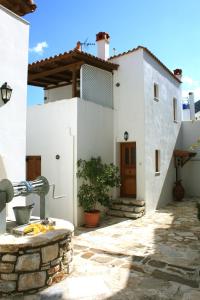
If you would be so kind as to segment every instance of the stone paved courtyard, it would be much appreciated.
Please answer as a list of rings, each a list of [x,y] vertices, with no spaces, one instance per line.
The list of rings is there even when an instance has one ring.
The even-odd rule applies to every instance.
[[[81,227],[76,230],[74,240],[74,272],[67,278],[63,281],[35,295],[29,295],[22,297],[14,297],[14,299],[41,300],[45,299],[78,300],[92,300],[105,299],[120,300],[124,299],[135,300],[171,300],[200,300],[200,294],[199,282],[200,260],[200,223],[197,218],[196,199],[185,199],[185,201],[179,203],[175,202],[163,209],[137,220],[130,220],[118,218],[106,217],[99,228],[91,230]]]

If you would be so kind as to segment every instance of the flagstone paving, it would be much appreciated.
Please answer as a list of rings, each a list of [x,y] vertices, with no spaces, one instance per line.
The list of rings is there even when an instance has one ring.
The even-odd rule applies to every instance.
[[[163,209],[137,220],[132,220],[110,217],[106,217],[99,228],[93,230],[80,227],[76,229],[74,240],[74,272],[67,278],[63,281],[35,295],[29,295],[22,297],[16,297],[13,299],[38,300],[54,299],[71,300],[95,300],[101,299],[120,300],[124,299],[135,300],[200,300],[200,290],[199,286],[200,276],[200,222],[197,218],[196,202],[200,199],[185,199],[185,201],[172,203]]]

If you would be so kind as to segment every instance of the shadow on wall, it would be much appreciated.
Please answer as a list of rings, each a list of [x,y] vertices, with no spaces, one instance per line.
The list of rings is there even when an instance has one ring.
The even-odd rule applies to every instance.
[[[164,183],[160,194],[159,201],[158,201],[156,209],[159,209],[166,206],[169,202],[173,201],[173,190],[174,184],[176,180],[174,163],[174,159],[172,156],[170,163]]]
[[[157,205],[156,209],[158,209],[164,207],[173,200],[173,190],[174,184],[176,180],[176,172],[174,164],[174,160],[173,153],[172,151],[172,156],[167,172],[164,182]],[[182,128],[181,126],[176,142],[176,146],[175,144],[174,150],[177,149],[182,149]],[[181,172],[180,175],[181,177]]]

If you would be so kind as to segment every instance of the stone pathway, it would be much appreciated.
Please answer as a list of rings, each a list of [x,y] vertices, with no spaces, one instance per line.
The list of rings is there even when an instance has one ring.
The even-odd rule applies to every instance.
[[[173,203],[165,208],[142,218],[137,220],[131,220],[107,217],[98,229],[92,230],[81,227],[76,230],[74,240],[74,272],[67,278],[63,281],[35,295],[28,295],[24,297],[16,297],[13,299],[38,300],[96,300],[100,299],[117,300],[200,300],[199,278],[200,266],[200,223],[197,219],[196,202],[199,199],[189,199],[179,203]]]

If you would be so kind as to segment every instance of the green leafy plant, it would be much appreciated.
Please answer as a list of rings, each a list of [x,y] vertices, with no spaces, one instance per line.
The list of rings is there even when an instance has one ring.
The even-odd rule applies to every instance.
[[[95,158],[93,157],[87,161],[82,159],[78,160],[77,165],[78,166],[77,177],[82,179],[84,181],[80,187],[78,194],[79,202],[85,211],[91,211],[96,209],[97,202],[104,206],[109,207],[111,202],[111,198],[109,195],[110,189],[114,187],[119,187],[120,183],[119,169],[113,164],[106,164],[102,163],[102,161],[100,157]]]

